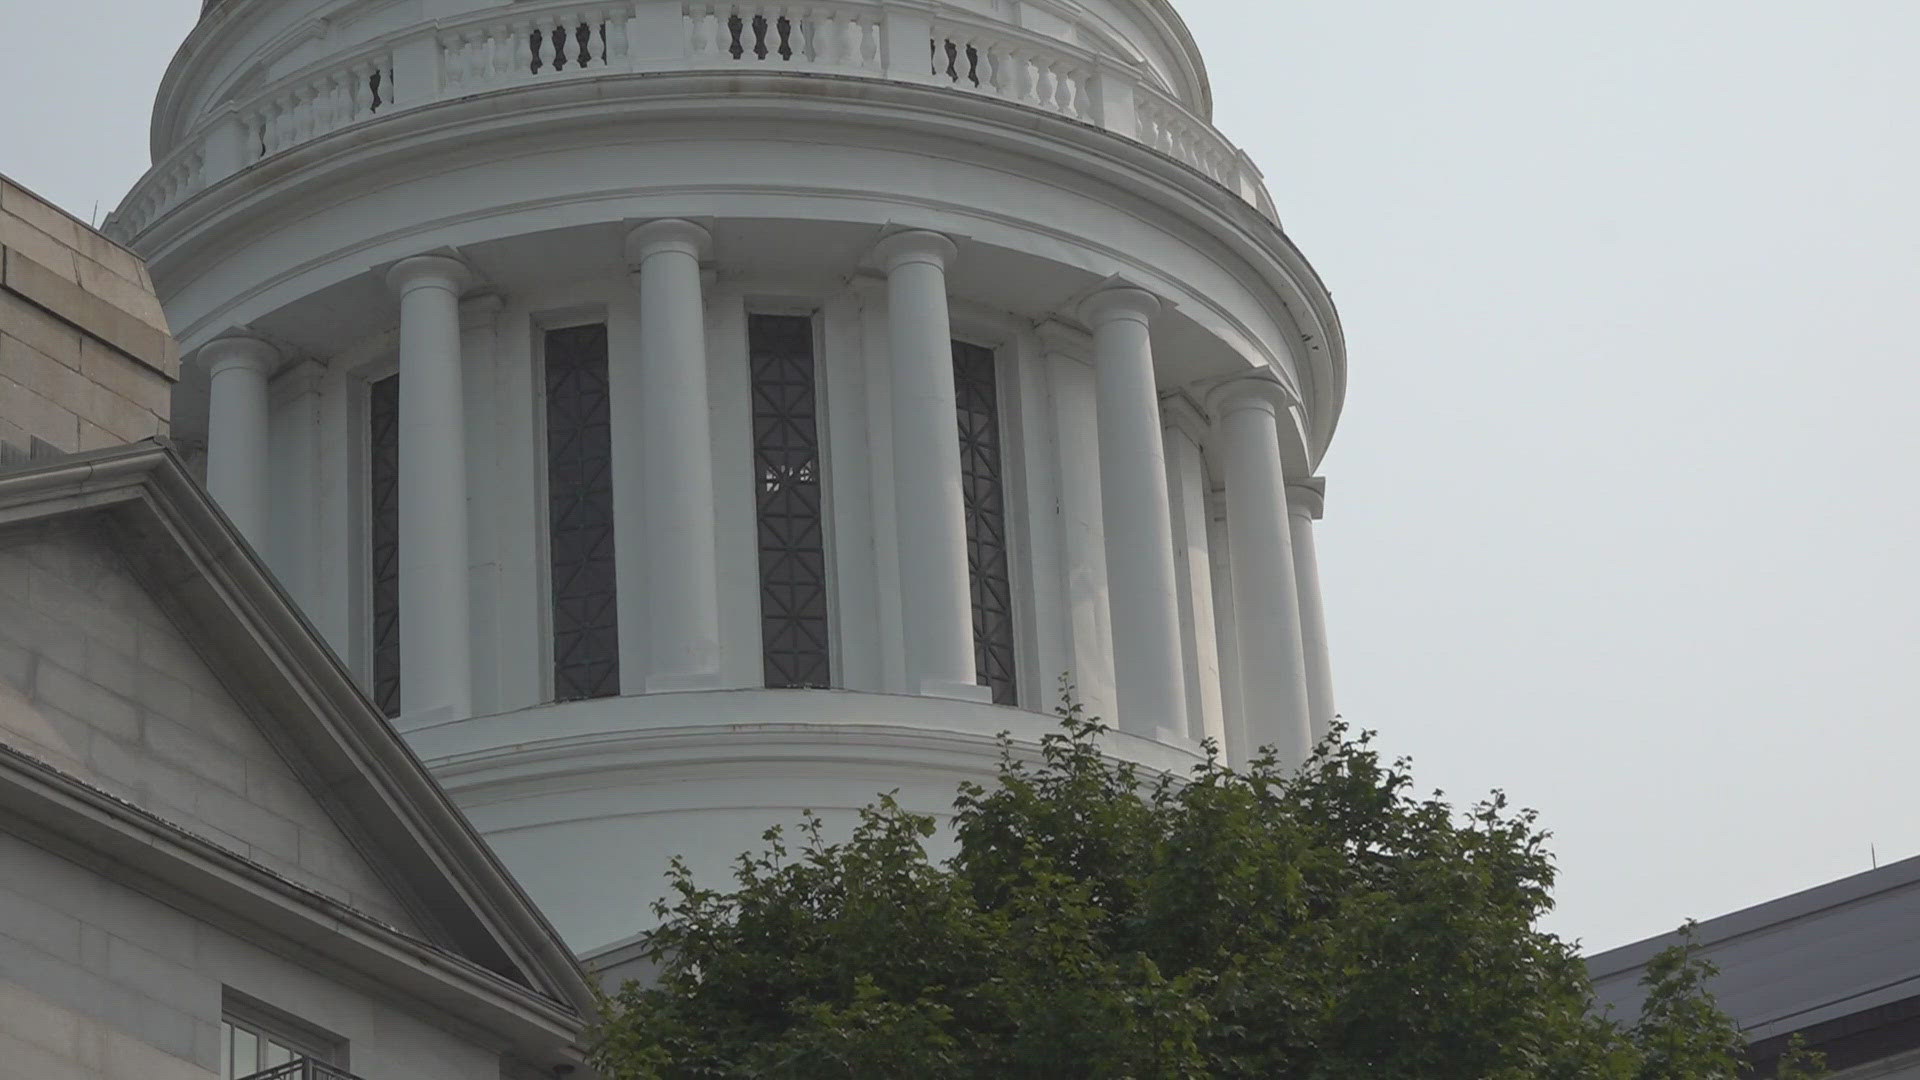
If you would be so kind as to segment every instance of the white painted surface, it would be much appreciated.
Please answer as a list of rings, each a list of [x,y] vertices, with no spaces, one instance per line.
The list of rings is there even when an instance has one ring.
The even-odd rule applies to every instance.
[[[985,701],[976,677],[959,449],[946,268],[957,250],[948,238],[922,230],[888,236],[874,254],[887,273],[892,394],[894,477],[901,570],[900,598],[907,643],[908,686],[923,694]]]
[[[1224,448],[1227,512],[1243,716],[1251,752],[1272,745],[1284,765],[1296,766],[1305,761],[1313,746],[1296,581],[1293,566],[1277,418],[1286,408],[1277,386],[1265,380],[1246,380],[1223,387],[1217,398]]]
[[[628,236],[627,248],[640,291],[640,350],[637,385],[642,457],[618,473],[622,485],[643,490],[650,659],[644,685],[651,691],[715,688],[721,677],[714,493],[708,394],[708,356],[700,260],[712,239],[705,229],[688,221],[669,219],[642,226]]]
[[[470,610],[468,598],[467,490],[460,296],[472,279],[470,271],[455,259],[420,255],[395,265],[388,280],[400,297],[399,394],[399,571],[402,711],[417,723],[419,717],[468,715],[472,698],[469,659]]]
[[[891,9],[872,56],[834,51],[743,66],[683,32],[679,5],[589,0],[593,12],[631,11],[624,38],[579,71],[511,79],[486,50],[505,40],[502,5],[476,0],[390,6],[341,23],[315,22],[337,0],[305,0],[208,27],[162,93],[159,129],[167,156],[115,220],[149,258],[171,322],[190,347],[247,324],[325,368],[312,407],[274,413],[274,475],[301,477],[316,453],[312,535],[289,529],[281,564],[357,671],[368,672],[365,383],[397,368],[403,373],[403,727],[579,949],[637,931],[670,854],[687,853],[710,881],[771,822],[816,806],[842,831],[859,805],[896,786],[913,807],[944,811],[959,780],[990,775],[997,732],[1038,739],[1064,672],[1089,713],[1119,726],[1114,753],[1160,767],[1190,767],[1199,736],[1214,735],[1244,761],[1246,722],[1272,726],[1266,696],[1240,707],[1247,671],[1285,683],[1266,661],[1238,665],[1242,583],[1292,579],[1283,501],[1240,568],[1210,507],[1204,431],[1163,444],[1162,396],[1202,400],[1219,381],[1264,372],[1307,402],[1303,425],[1269,425],[1262,478],[1319,458],[1338,411],[1339,330],[1323,288],[1272,221],[1255,173],[1211,131],[1199,58],[1134,0],[1100,0],[1084,9]],[[764,692],[746,319],[759,312],[814,316],[836,693]],[[623,698],[553,705],[541,341],[546,328],[601,320],[609,327]],[[991,708],[976,684],[950,348],[956,335],[997,350],[1022,709]],[[1053,83],[964,85],[893,60],[944,39],[970,43],[992,62],[1023,41],[1062,61]],[[392,73],[399,100],[375,112],[312,117],[299,97],[314,80],[363,60]],[[492,299],[466,298],[463,333],[453,305],[470,283],[443,262],[396,306],[377,270],[455,252]],[[1156,319],[1139,303],[1078,304],[1120,278],[1168,302]],[[177,414],[187,439],[207,429],[203,391],[189,389]],[[580,8],[533,0],[511,14],[554,19]],[[1094,59],[1138,54],[1118,76]],[[1279,615],[1256,597],[1254,633]]]
[[[207,488],[248,541],[259,550],[266,548],[270,499],[268,381],[280,357],[269,343],[252,337],[234,336],[214,340],[202,353],[210,375]]]
[[[1118,722],[1127,731],[1146,736],[1184,737],[1188,731],[1171,515],[1166,484],[1166,467],[1149,326],[1163,305],[1142,289],[1105,289],[1083,304],[1082,316],[1093,328],[1101,483],[1115,662]]]
[[[1317,479],[1288,482],[1286,492],[1310,714],[1315,742],[1325,738],[1337,713],[1333,691],[1330,650],[1313,527],[1324,511],[1324,481]]]

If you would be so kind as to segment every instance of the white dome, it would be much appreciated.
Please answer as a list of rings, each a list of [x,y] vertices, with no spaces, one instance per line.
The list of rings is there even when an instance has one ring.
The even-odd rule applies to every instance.
[[[672,852],[715,875],[767,825],[809,807],[841,815],[896,787],[915,809],[945,810],[956,782],[991,772],[997,732],[1037,741],[1068,672],[1090,710],[1115,721],[1114,751],[1157,768],[1185,768],[1208,737],[1242,757],[1264,742],[1298,755],[1332,710],[1310,537],[1321,490],[1311,474],[1334,431],[1344,390],[1343,341],[1328,293],[1280,229],[1257,168],[1212,126],[1204,67],[1177,16],[1160,0],[948,4],[675,0],[353,1],[213,2],[167,74],[153,122],[156,163],[107,224],[142,254],[190,361],[174,412],[180,439],[205,446],[213,489],[301,603],[576,947],[588,951],[635,933]]]

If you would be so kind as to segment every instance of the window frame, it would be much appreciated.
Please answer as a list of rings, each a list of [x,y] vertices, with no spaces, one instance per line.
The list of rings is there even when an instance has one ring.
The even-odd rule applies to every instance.
[[[1024,437],[1026,414],[1038,404],[1026,401],[1021,365],[1020,337],[1031,334],[1031,327],[999,313],[976,310],[961,302],[950,302],[950,337],[954,341],[990,350],[994,355],[1004,508],[1007,524],[1007,540],[1016,672],[1016,704],[1007,707],[1044,712],[1054,675],[1040,674],[1033,605],[1033,540],[1027,474],[1030,463]]]
[[[620,463],[616,452],[611,462],[615,555],[615,607],[614,611],[616,683],[613,693],[584,698],[559,698],[554,607],[556,601],[552,545],[553,536],[550,440],[550,404],[547,379],[548,341],[550,334],[585,327],[601,327],[606,339],[609,391],[608,420],[610,429],[620,421],[611,385],[614,381],[613,321],[604,309],[572,308],[535,317],[531,322],[534,405],[534,453],[537,467],[533,469],[537,499],[535,519],[542,524],[538,531],[541,613],[542,699],[549,704],[605,699],[622,696],[628,674],[620,664],[620,613],[619,592],[636,585],[619,581],[619,547],[634,540],[620,536],[617,519]]]
[[[808,320],[812,348],[815,452],[818,464],[824,590],[826,598],[828,686],[808,689],[837,689],[845,686],[843,625],[838,575],[834,472],[831,450],[831,408],[822,299],[751,294],[744,297],[741,337],[746,349],[739,359],[744,368],[746,438],[750,464],[759,452],[754,430],[752,325],[755,318],[765,316]],[[753,568],[755,613],[754,654],[758,661],[761,689],[796,689],[765,685],[766,660],[764,582],[759,561],[761,551],[756,531]],[[750,478],[756,530],[759,523],[759,480],[757,467]]]
[[[548,706],[559,704],[555,674],[552,561],[550,512],[551,498],[547,453],[548,441],[548,402],[546,384],[546,339],[548,332],[598,324],[607,326],[609,382],[617,382],[615,346],[618,340],[615,314],[606,303],[590,302],[532,311],[515,331],[523,330],[528,334],[530,372],[526,372],[532,413],[527,450],[536,466],[530,470],[532,483],[527,511],[538,524],[534,531],[538,606],[539,703]],[[618,514],[620,464],[617,454],[614,464],[615,506]],[[616,528],[616,577],[618,581],[619,546],[638,541],[634,538],[621,539]],[[610,424],[617,427],[622,421],[616,400],[610,406]],[[632,675],[621,665],[621,695],[625,694]],[[643,583],[619,587],[643,587]]]
[[[289,1051],[292,1060],[308,1059],[341,1070],[350,1069],[348,1040],[230,988],[223,988],[220,1028],[221,1038],[220,1080],[240,1080],[286,1063],[264,1064],[257,1049],[255,1068],[247,1073],[236,1072],[232,1043],[235,1031],[244,1031],[258,1040],[257,1047],[272,1042]]]
[[[350,634],[350,667],[367,695],[378,705],[375,682],[375,659],[373,553],[373,495],[372,396],[374,383],[399,375],[397,345],[381,349],[376,358],[348,369],[348,421],[351,431],[349,468],[352,488],[348,510],[353,539],[349,549],[349,579],[353,584],[349,600]]]

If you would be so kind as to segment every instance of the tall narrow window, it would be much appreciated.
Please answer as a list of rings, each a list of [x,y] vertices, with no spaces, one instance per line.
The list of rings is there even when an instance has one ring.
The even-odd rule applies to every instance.
[[[992,349],[955,341],[953,351],[973,623],[978,681],[991,689],[995,704],[1017,705],[1016,652],[1003,476],[1003,452],[997,393],[996,358]]]
[[[545,340],[546,417],[555,699],[562,701],[614,696],[620,692],[607,331],[603,324],[548,331]]]
[[[375,703],[389,717],[399,716],[401,705],[400,632],[399,621],[399,443],[398,412],[399,378],[397,374],[369,383],[369,490],[372,693]]]
[[[749,347],[753,396],[753,427],[758,508],[764,672],[767,686],[777,688],[827,687],[831,682],[828,600],[812,320],[808,317],[756,315],[749,320]]]

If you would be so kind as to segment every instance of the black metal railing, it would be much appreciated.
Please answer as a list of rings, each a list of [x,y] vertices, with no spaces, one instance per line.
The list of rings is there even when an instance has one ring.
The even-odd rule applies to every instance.
[[[297,1058],[285,1064],[250,1074],[240,1080],[360,1080],[347,1071],[311,1058]]]

